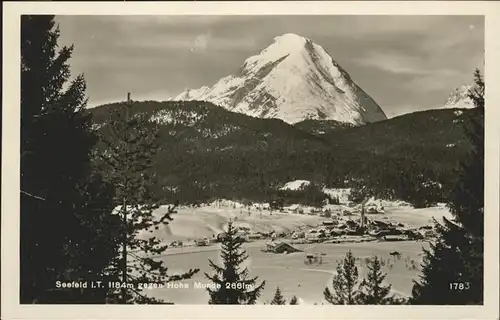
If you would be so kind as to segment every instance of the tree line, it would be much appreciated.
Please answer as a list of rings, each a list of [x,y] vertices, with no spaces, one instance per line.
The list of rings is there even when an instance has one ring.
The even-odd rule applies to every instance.
[[[444,202],[456,182],[455,168],[471,147],[458,122],[469,122],[471,110],[463,110],[461,115],[450,109],[418,112],[360,127],[340,129],[320,136],[315,136],[295,126],[289,125],[274,119],[258,119],[230,112],[208,102],[198,101],[173,102],[133,101],[132,112],[147,114],[156,119],[158,114],[168,115],[169,122],[163,122],[159,129],[159,144],[165,147],[156,155],[154,169],[160,182],[156,191],[165,203],[178,199],[183,204],[212,201],[221,198],[238,201],[264,202],[282,185],[293,180],[307,180],[329,188],[352,188],[352,181],[361,178],[380,193],[403,199],[419,207],[430,206],[437,202]],[[97,123],[105,124],[110,111],[121,106],[120,102],[91,109]],[[99,129],[99,134],[109,134],[107,125]]]
[[[69,60],[74,47],[58,46],[59,32],[54,16],[26,15],[21,17],[21,124],[20,303],[167,303],[135,289],[138,282],[165,283],[189,279],[200,270],[194,269],[180,275],[170,275],[167,267],[157,258],[168,248],[152,233],[171,221],[177,205],[159,209],[163,200],[156,191],[162,188],[162,177],[155,173],[155,155],[165,151],[163,145],[158,145],[158,133],[161,127],[136,113],[130,99],[108,116],[109,132],[104,136],[92,127],[92,114],[87,110],[86,83],[82,74],[71,79]],[[405,302],[388,296],[389,287],[382,284],[384,278],[377,258],[371,258],[367,279],[360,280],[352,255],[348,253],[343,263],[337,267],[337,274],[332,280],[332,288],[324,288],[325,301],[334,304],[376,304],[399,303],[422,304],[481,304],[483,300],[484,196],[484,80],[477,70],[474,75],[475,85],[469,95],[476,105],[464,130],[472,147],[469,157],[456,169],[456,184],[444,195],[455,219],[436,223],[439,237],[424,254],[421,277],[415,280],[412,296]],[[251,276],[248,269],[240,270],[239,266],[247,257],[236,230],[230,223],[221,251],[223,266],[209,261],[214,273],[204,275],[222,289],[209,291],[210,304],[255,304],[266,284]],[[113,288],[103,287],[96,290],[78,290],[56,287],[56,281],[101,280],[122,284]],[[287,301],[278,288],[271,304],[297,304],[296,296]],[[312,203],[324,200],[316,187],[303,191]],[[454,290],[449,283],[469,283],[467,290]],[[415,180],[402,177],[400,182],[403,186]],[[256,186],[265,183],[266,176],[257,179]],[[369,189],[378,192],[377,186],[366,183]]]

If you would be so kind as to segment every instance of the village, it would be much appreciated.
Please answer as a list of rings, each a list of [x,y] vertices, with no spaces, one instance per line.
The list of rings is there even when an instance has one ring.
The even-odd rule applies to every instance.
[[[244,249],[250,257],[249,267],[253,275],[266,279],[271,287],[278,286],[291,294],[296,294],[304,304],[321,302],[324,283],[329,283],[332,272],[350,250],[354,254],[361,273],[367,273],[367,259],[375,255],[379,258],[384,271],[388,273],[387,281],[392,284],[394,293],[404,297],[410,294],[414,278],[421,264],[423,248],[427,248],[435,235],[433,220],[439,221],[444,217],[451,219],[451,213],[444,204],[426,208],[416,208],[402,201],[369,198],[361,203],[349,202],[348,189],[325,190],[340,201],[326,202],[319,206],[309,206],[301,204],[252,203],[223,199],[195,205],[181,205],[176,208],[169,223],[152,233],[169,246],[162,258],[172,270],[180,271],[195,267],[205,271],[208,266],[207,260],[218,259],[229,221],[236,227]],[[178,290],[157,292],[159,296],[180,302],[206,301],[206,291],[193,289],[189,293]],[[169,209],[169,204],[160,208],[156,214],[160,217]],[[205,281],[202,273],[194,277],[193,281]],[[272,298],[273,289],[265,293],[264,300]],[[290,277],[298,280],[293,283],[289,282]]]
[[[238,213],[229,219],[238,227],[240,236],[244,242],[256,242],[263,243],[262,251],[273,253],[289,253],[301,251],[293,245],[320,243],[328,244],[347,243],[403,241],[424,241],[432,239],[435,235],[432,224],[414,225],[401,222],[387,214],[384,205],[390,208],[397,207],[407,207],[412,210],[407,203],[383,201],[372,198],[362,204],[345,203],[341,205],[333,205],[326,203],[320,208],[297,205],[286,206],[277,210],[273,210],[273,203],[240,204],[232,201],[224,200],[216,201],[205,206],[219,209],[230,208]],[[248,220],[251,219],[260,220],[274,215],[276,219],[285,219],[289,216],[304,215],[317,217],[316,223],[308,223],[284,230],[278,230],[281,228],[271,228],[265,231],[255,229]],[[177,241],[170,243],[171,247],[193,246],[202,247],[210,246],[222,241],[225,235],[224,230],[208,237],[204,237],[185,242]]]

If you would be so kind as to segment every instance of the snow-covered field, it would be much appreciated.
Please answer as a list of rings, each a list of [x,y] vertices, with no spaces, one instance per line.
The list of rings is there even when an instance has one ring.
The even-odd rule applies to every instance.
[[[410,295],[412,286],[412,281],[417,275],[417,270],[411,270],[409,260],[414,260],[418,266],[420,262],[420,254],[424,243],[408,242],[384,242],[370,243],[297,245],[308,253],[322,253],[323,263],[307,265],[304,262],[305,252],[286,254],[275,254],[262,252],[265,243],[259,241],[246,244],[246,250],[250,257],[248,264],[251,276],[258,276],[260,281],[265,280],[266,284],[259,303],[263,303],[272,299],[275,290],[278,285],[287,299],[296,294],[303,304],[323,303],[323,291],[326,286],[330,286],[331,278],[334,273],[337,262],[344,258],[346,252],[351,249],[353,254],[361,259],[358,263],[361,278],[365,275],[364,258],[376,255],[383,259],[386,265],[383,270],[388,273],[387,282],[391,284],[394,294]],[[190,268],[200,268],[200,272],[191,279],[175,283],[184,287],[153,289],[148,293],[176,304],[207,304],[209,296],[205,289],[195,287],[195,284],[207,284],[211,283],[203,276],[206,271],[209,275],[212,271],[208,265],[208,258],[219,263],[219,255],[218,246],[214,244],[213,251],[207,247],[200,251],[181,254],[168,255],[162,258],[165,263],[169,268],[171,274],[185,271]],[[393,259],[388,253],[395,250],[399,251],[402,255],[401,260]],[[388,269],[392,263],[392,270]]]
[[[442,222],[442,218],[445,217],[448,219],[452,218],[451,214],[445,206],[441,205],[435,207],[416,209],[411,207],[397,206],[386,208],[386,214],[378,214],[368,215],[368,217],[372,217],[379,216],[382,218],[387,217],[387,221],[394,222],[402,223],[414,227],[418,227],[431,224],[434,217],[438,222]]]
[[[165,241],[173,241],[177,240],[186,241],[207,237],[211,238],[222,232],[230,219],[234,221],[235,225],[249,228],[253,232],[290,232],[299,228],[310,227],[320,224],[326,219],[316,215],[276,212],[270,212],[264,209],[259,211],[257,204],[250,210],[237,203],[226,201],[225,203],[208,205],[198,208],[182,207],[178,208],[176,213],[171,216],[175,219],[166,226],[154,232],[155,236]],[[409,206],[395,204],[391,205],[385,202],[385,212],[380,214],[366,214],[369,219],[381,219],[391,222],[399,222],[414,227],[418,227],[431,224],[433,216],[440,222],[442,217],[451,217],[449,212],[444,206],[440,206],[420,209],[415,209]],[[166,211],[168,206],[162,206],[155,214],[161,217]],[[357,219],[356,213],[351,219]]]
[[[222,232],[224,227],[230,219],[233,220],[235,225],[237,226],[250,228],[253,232],[287,232],[295,230],[300,227],[313,226],[320,224],[325,219],[318,216],[294,214],[277,212],[270,213],[269,211],[253,209],[249,210],[245,208],[221,207],[214,205],[198,208],[179,208],[177,213],[171,216],[175,219],[166,226],[154,233],[157,237],[166,241],[174,241],[176,240],[187,241],[206,237],[211,238]],[[160,216],[165,212],[166,207],[161,207],[156,214]]]
[[[388,274],[387,279],[395,293],[406,295],[411,294],[412,280],[418,276],[418,270],[411,268],[410,259],[418,266],[421,258],[422,248],[427,243],[419,242],[384,242],[325,244],[303,244],[295,246],[307,252],[323,254],[323,264],[304,264],[305,253],[278,254],[266,253],[261,251],[265,246],[265,239],[245,244],[249,257],[248,265],[251,275],[267,282],[260,303],[271,300],[277,285],[288,299],[293,295],[299,296],[301,303],[322,303],[322,291],[329,284],[337,262],[341,260],[349,249],[362,260],[358,262],[361,276],[364,274],[363,258],[376,255],[385,261],[385,270]],[[229,220],[235,220],[237,225],[249,227],[253,232],[291,231],[308,226],[316,226],[326,219],[313,215],[270,212],[266,210],[253,209],[249,210],[238,204],[227,201],[221,204],[214,204],[198,208],[179,208],[172,222],[162,229],[155,231],[155,235],[167,242],[178,240],[187,241],[205,237],[210,238],[222,231]],[[170,274],[183,272],[191,268],[200,268],[200,272],[192,279],[183,281],[175,284],[184,287],[152,289],[149,294],[177,304],[207,304],[208,294],[204,288],[195,288],[195,284],[204,286],[210,282],[204,277],[204,272],[211,272],[208,263],[208,258],[218,262],[220,253],[218,243],[205,247],[189,247],[168,249],[166,255],[161,258],[169,268]],[[386,207],[384,214],[369,214],[368,217],[398,222],[417,227],[429,224],[433,216],[440,222],[442,216],[451,216],[444,206],[421,209],[416,209],[403,205],[394,204]],[[396,249],[402,254],[401,260],[395,260],[388,254]],[[156,213],[160,215],[167,208],[162,208]]]

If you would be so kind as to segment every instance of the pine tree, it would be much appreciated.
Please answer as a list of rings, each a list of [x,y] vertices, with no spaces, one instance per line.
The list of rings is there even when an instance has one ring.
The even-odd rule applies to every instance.
[[[121,285],[108,296],[111,301],[119,303],[163,303],[163,301],[148,296],[143,292],[137,290],[139,283],[154,283],[164,285],[168,282],[191,278],[198,270],[190,270],[185,274],[173,276],[167,274],[167,267],[154,255],[161,255],[168,248],[165,244],[151,233],[170,222],[175,206],[169,206],[166,212],[159,219],[152,213],[160,207],[154,192],[156,185],[155,173],[152,167],[154,155],[159,151],[156,141],[158,134],[158,127],[142,114],[133,114],[133,104],[129,101],[117,109],[111,113],[107,128],[110,132],[101,139],[106,147],[105,155],[102,159],[107,169],[107,180],[115,186],[114,203],[116,207],[116,213],[120,219],[120,252],[108,269],[108,281],[114,281]]]
[[[286,303],[286,301],[283,296],[279,287],[276,288],[275,294],[271,302],[269,303],[272,305],[285,305]]]
[[[380,261],[377,256],[373,256],[369,261],[367,265],[368,270],[367,279],[363,279],[361,283],[361,290],[359,298],[360,299],[359,303],[367,305],[379,305],[388,304],[392,302],[392,298],[388,296],[391,289],[391,285],[383,286],[382,284],[386,277],[386,274],[382,274]]]
[[[475,84],[469,93],[470,98],[474,101],[476,108],[474,108],[469,122],[470,126],[465,129],[471,143],[472,149],[468,158],[461,165],[457,184],[449,196],[448,205],[453,215],[453,220],[444,219],[442,224],[435,222],[435,227],[439,237],[436,242],[431,244],[430,250],[424,250],[424,259],[420,279],[414,282],[410,304],[436,304],[440,305],[449,304],[483,304],[483,270],[484,262],[483,258],[484,246],[484,207],[484,82],[480,73],[477,69],[474,74]]]
[[[265,285],[265,280],[260,285],[256,286],[258,277],[249,278],[249,272],[247,267],[240,271],[240,266],[248,257],[245,250],[241,248],[244,241],[238,234],[238,230],[231,221],[228,223],[227,232],[222,240],[221,255],[223,265],[219,266],[209,259],[209,264],[214,271],[214,275],[204,274],[214,285],[216,289],[207,288],[210,296],[209,304],[244,304],[246,305],[255,304]]]
[[[102,172],[98,166],[98,159],[93,159],[92,172],[79,188],[82,195],[81,206],[82,210],[77,211],[77,215],[81,222],[81,227],[75,231],[78,241],[75,245],[76,249],[69,252],[71,255],[71,260],[76,262],[73,266],[83,280],[94,281],[102,281],[106,275],[106,270],[113,259],[118,254],[119,244],[118,240],[119,224],[119,220],[116,215],[111,214],[113,210],[113,201],[114,189],[112,185],[104,180]],[[102,303],[107,301],[108,291],[108,287],[103,287],[90,290],[81,291],[87,295],[82,298],[89,303]],[[80,302],[81,298],[78,300],[73,302]]]
[[[55,289],[56,281],[90,280],[100,277],[104,265],[108,264],[116,250],[104,225],[110,222],[109,218],[112,190],[109,186],[93,183],[99,175],[92,166],[92,151],[98,138],[91,128],[91,115],[86,109],[86,85],[82,74],[70,81],[70,67],[68,63],[73,51],[73,46],[58,48],[59,30],[52,15],[22,15],[21,20],[21,183],[20,234],[20,303],[104,303],[105,291]]]
[[[483,237],[484,233],[484,126],[484,97],[485,83],[478,69],[474,74],[474,79],[475,85],[470,89],[469,96],[474,103],[476,107],[468,122],[464,122],[465,126],[464,129],[472,146],[472,149],[466,160],[462,164],[459,173],[460,178],[449,198],[448,206],[454,215],[456,222],[460,224],[472,235],[476,237]]]
[[[342,262],[337,265],[336,275],[332,278],[332,286],[333,292],[327,287],[324,291],[324,299],[331,304],[340,305],[350,305],[357,304],[360,292],[359,289],[359,281],[358,279],[359,275],[357,267],[355,264],[355,259],[351,251],[349,251]]]
[[[299,304],[298,301],[297,297],[295,296],[293,296],[290,301],[289,304],[292,305],[297,305]]]
[[[424,257],[422,267],[422,271],[419,281],[415,281],[412,293],[411,303],[427,305],[434,304],[450,305],[455,304],[466,304],[462,297],[463,293],[458,290],[450,290],[450,284],[460,281],[465,273],[465,256],[462,255],[462,250],[467,247],[466,235],[463,229],[449,220],[445,220],[443,224],[435,222],[435,227],[439,236],[435,242],[431,244],[430,250],[424,250]]]

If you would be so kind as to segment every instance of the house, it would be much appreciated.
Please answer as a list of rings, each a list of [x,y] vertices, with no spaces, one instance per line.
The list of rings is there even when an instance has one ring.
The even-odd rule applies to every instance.
[[[269,207],[270,210],[282,210],[284,206],[284,199],[275,199],[270,202]]]
[[[394,251],[389,254],[392,256],[401,257],[401,253],[398,252],[398,251]]]
[[[424,225],[426,226],[422,226],[418,229],[423,230],[431,230],[434,228],[430,225]]]
[[[298,210],[300,206],[298,204],[294,204],[289,206],[288,205],[285,209],[289,212],[292,213],[298,213]]]
[[[318,230],[314,229],[311,229],[305,236],[306,240],[318,240],[319,236],[319,234]]]
[[[424,237],[428,238],[435,237],[436,237],[437,233],[433,230],[426,230],[424,233]]]
[[[296,231],[292,233],[292,239],[306,238],[305,237],[305,232],[301,231],[301,232]]]
[[[408,237],[409,240],[419,240],[424,239],[424,237],[421,233],[411,230],[406,230],[402,232]]]
[[[323,228],[315,230],[311,230],[307,235],[306,233],[306,240],[312,242],[319,242],[326,239],[327,237],[327,230]]]
[[[315,263],[316,264],[322,264],[322,255],[324,254],[313,253],[315,254],[307,253],[304,259],[304,263],[307,264],[311,264]]]
[[[248,242],[249,241],[249,237],[247,233],[239,232],[238,231],[237,235],[239,238],[245,242]]]
[[[333,226],[337,225],[337,221],[331,220],[326,220],[322,222],[322,225],[326,227],[335,227]]]
[[[209,240],[206,238],[202,238],[204,239],[199,239],[195,240],[195,245],[198,246],[208,246],[209,244]]]
[[[241,238],[243,241],[247,242],[249,241],[249,237],[247,233],[239,231],[237,234],[237,236]],[[226,236],[227,235],[226,232],[222,232],[218,234],[217,235],[214,240],[216,242],[222,242]]]
[[[285,253],[300,252],[303,250],[300,250],[284,242],[277,242],[271,241],[266,243],[266,250],[264,251],[275,253]]]
[[[373,220],[371,223],[371,224],[380,228],[388,228],[390,224],[391,223],[384,222],[380,220]]]
[[[365,202],[363,206],[366,213],[383,213],[384,211],[384,207],[382,206],[382,202],[381,200],[377,200],[373,197],[372,197]]]
[[[388,228],[390,229],[382,229],[376,230],[372,232],[369,232],[369,235],[377,237],[396,236],[403,234],[404,233],[400,230],[396,229],[392,229]]]
[[[256,232],[256,234],[260,234],[263,238],[267,238],[271,237],[274,232],[264,232],[258,231],[260,232]]]
[[[348,235],[361,235],[364,233],[360,230],[354,229],[348,229],[344,232]]]
[[[330,236],[336,236],[340,235],[344,233],[342,229],[336,228],[334,228],[329,230]]]
[[[408,237],[403,235],[397,235],[391,234],[393,235],[387,235],[383,236],[383,239],[386,241],[403,241],[408,240]]]
[[[347,220],[345,223],[347,226],[348,227],[352,229],[357,228],[358,226],[356,222],[352,220]]]
[[[216,241],[221,242],[223,241],[226,236],[226,233],[224,232],[219,233],[216,237]]]
[[[369,204],[364,207],[366,208],[364,208],[367,213],[377,213],[382,212],[384,211],[379,211],[379,209],[376,204]]]
[[[262,234],[258,233],[252,233],[248,235],[248,239],[251,240],[256,240],[261,239],[263,238]]]

